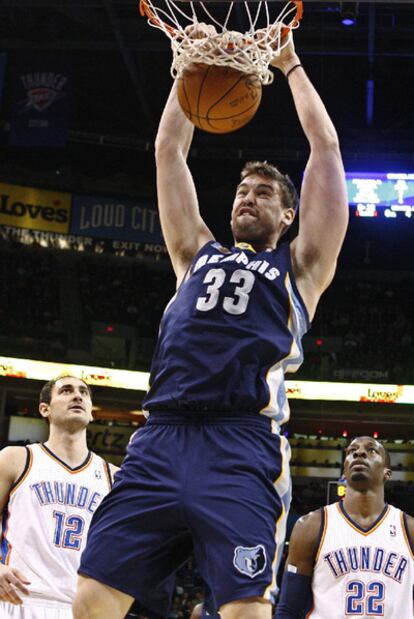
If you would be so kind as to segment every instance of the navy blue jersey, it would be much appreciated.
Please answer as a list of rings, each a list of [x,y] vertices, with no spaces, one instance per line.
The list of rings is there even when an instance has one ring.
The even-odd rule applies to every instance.
[[[280,424],[285,423],[289,417],[289,409],[284,386],[284,373],[295,371],[303,360],[301,338],[309,327],[307,312],[295,285],[292,269],[289,245],[283,244],[276,249],[256,253],[250,245],[240,243],[230,250],[213,241],[206,244],[196,255],[181,285],[167,307],[161,321],[158,341],[152,364],[149,391],[144,401],[146,411],[160,411],[225,414],[260,413],[274,419]]]

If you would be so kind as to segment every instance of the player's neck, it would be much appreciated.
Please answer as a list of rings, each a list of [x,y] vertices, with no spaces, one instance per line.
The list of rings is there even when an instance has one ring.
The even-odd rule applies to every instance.
[[[384,494],[385,493],[371,490],[358,490],[348,487],[346,495],[343,502],[344,509],[349,516],[359,524],[364,527],[370,526],[372,524],[376,521],[383,511],[385,506]]]
[[[49,437],[45,444],[46,447],[69,466],[74,467],[78,466],[84,462],[88,454],[88,449],[86,439],[86,429],[79,430],[78,432],[74,433],[65,432],[61,430],[58,431],[51,425]]]

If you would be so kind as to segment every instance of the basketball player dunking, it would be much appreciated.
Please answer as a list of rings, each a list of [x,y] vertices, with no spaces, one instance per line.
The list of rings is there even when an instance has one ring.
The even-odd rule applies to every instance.
[[[289,414],[284,385],[284,371],[294,371],[302,361],[301,337],[307,330],[322,291],[331,283],[348,222],[348,208],[343,168],[336,131],[321,100],[309,80],[291,42],[272,63],[287,76],[300,122],[311,147],[301,193],[299,234],[290,246],[279,241],[294,219],[298,199],[290,180],[269,163],[247,163],[234,199],[230,221],[236,245],[229,249],[216,242],[200,215],[196,193],[186,160],[194,129],[179,107],[174,85],[163,114],[156,141],[157,182],[160,216],[164,235],[177,278],[177,292],[164,313],[151,372],[150,388],[144,403],[150,415],[146,426],[132,441],[113,490],[97,510],[81,562],[78,590],[74,605],[74,619],[122,619],[135,597],[153,618],[167,617],[174,572],[192,545],[200,572],[211,592],[213,607],[219,609],[222,619],[270,619],[275,590],[275,576],[284,541],[286,518],[290,503],[289,446],[278,430]]]
[[[16,619],[72,619],[71,606],[76,587],[77,570],[92,516],[104,495],[108,493],[112,484],[112,474],[118,469],[87,449],[85,428],[92,419],[92,404],[90,390],[82,380],[68,375],[47,382],[41,391],[39,409],[41,416],[49,421],[49,439],[43,444],[7,447],[0,452],[0,506],[3,514],[2,527],[0,576],[0,617]]]
[[[347,483],[347,491],[343,501],[326,506],[303,517],[296,523],[290,539],[289,552],[282,583],[281,599],[276,612],[277,619],[302,619],[311,610],[306,616],[312,619],[342,619],[346,617],[381,617],[385,619],[413,619],[414,555],[414,519],[384,501],[384,484],[391,476],[389,455],[381,444],[371,437],[357,437],[351,442],[346,451],[344,473]]]

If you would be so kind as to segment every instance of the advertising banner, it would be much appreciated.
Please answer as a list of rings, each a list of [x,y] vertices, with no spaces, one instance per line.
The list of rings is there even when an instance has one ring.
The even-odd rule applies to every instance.
[[[65,60],[50,54],[31,54],[20,59],[13,69],[12,98],[12,110],[9,142],[10,146],[42,146],[59,147],[65,145],[68,102],[69,76]]]
[[[130,389],[147,392],[148,387],[149,373],[145,372],[114,369],[91,366],[86,366],[28,359],[23,359],[0,356],[0,376],[11,378],[18,378],[47,381],[56,376],[64,374],[78,377],[93,386],[108,387],[122,389]]]
[[[0,183],[0,225],[50,232],[68,233],[71,204],[71,194],[15,185]]]
[[[113,197],[79,196],[74,196],[73,201],[71,231],[71,235],[81,235],[95,238],[148,243],[163,243],[159,217],[155,206],[144,202],[130,199],[121,200]]]
[[[76,365],[6,357],[0,357],[0,376],[49,381],[51,376],[56,376],[64,373],[79,377],[89,384],[97,386],[146,391],[148,387],[149,373],[145,372]],[[325,401],[372,403],[414,405],[414,385],[404,385],[361,383],[350,383],[286,380],[285,385],[287,397],[293,399]]]

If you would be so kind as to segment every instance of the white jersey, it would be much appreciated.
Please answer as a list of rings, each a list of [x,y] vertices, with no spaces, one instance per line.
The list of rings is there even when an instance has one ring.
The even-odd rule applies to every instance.
[[[72,469],[42,444],[28,446],[28,456],[25,469],[11,490],[8,504],[3,512],[3,526],[1,546],[1,562],[20,570],[29,582],[30,594],[27,603],[46,600],[56,603],[70,604],[74,597],[81,554],[86,544],[86,539],[92,515],[112,485],[109,465],[100,457],[90,451],[83,464]]]
[[[387,505],[379,518],[368,530],[364,530],[348,516],[341,501],[325,507],[323,512],[324,518],[319,548],[316,559],[312,582],[313,600],[313,608],[307,616],[312,619],[343,619],[351,617],[358,619],[371,619],[378,617],[385,619],[413,619],[414,555],[405,520],[405,514],[395,507]]]

